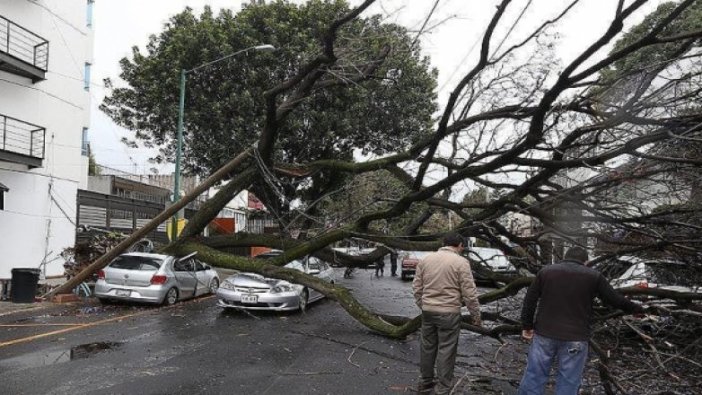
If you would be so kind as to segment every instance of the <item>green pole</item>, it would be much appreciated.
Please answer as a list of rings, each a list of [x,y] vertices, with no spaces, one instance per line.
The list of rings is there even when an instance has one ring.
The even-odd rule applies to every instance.
[[[186,69],[182,69],[180,79],[180,91],[177,128],[177,141],[175,165],[174,184],[173,203],[177,202],[180,198],[179,192],[180,190],[180,180],[183,132],[183,123],[185,99]],[[175,241],[177,237],[177,227],[179,214],[178,210],[173,216],[172,223],[171,240]]]

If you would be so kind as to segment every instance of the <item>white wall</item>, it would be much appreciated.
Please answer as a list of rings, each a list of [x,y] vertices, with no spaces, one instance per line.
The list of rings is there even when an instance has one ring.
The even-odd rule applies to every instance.
[[[33,84],[29,79],[0,71],[0,113],[46,128],[45,145],[45,158],[41,168],[30,169],[26,166],[0,161],[0,181],[11,189],[5,195],[5,210],[0,213],[0,278],[9,278],[12,267],[39,267],[47,251],[49,263],[46,268],[46,276],[62,275],[62,261],[54,259],[63,248],[73,245],[75,236],[75,217],[77,190],[80,185],[87,185],[87,158],[81,155],[82,129],[90,125],[90,92],[85,90],[83,74],[86,62],[92,63],[93,31],[86,26],[87,0],[58,0],[16,1],[0,0],[0,15],[49,41],[48,71],[45,80]],[[49,194],[50,184],[53,198]]]
[[[11,278],[11,268],[42,268],[42,274],[49,276],[58,276],[63,274],[63,260],[56,259],[63,248],[73,245],[75,237],[75,218],[77,185],[75,181],[40,175],[28,177],[26,173],[20,171],[0,170],[0,179],[10,190],[5,196],[5,210],[0,212],[0,264],[0,278]],[[42,266],[46,254],[48,262]],[[51,185],[51,195],[49,191]]]

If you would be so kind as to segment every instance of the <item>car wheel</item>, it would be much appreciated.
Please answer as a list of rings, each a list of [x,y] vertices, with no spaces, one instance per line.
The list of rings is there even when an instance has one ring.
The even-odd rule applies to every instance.
[[[299,308],[300,312],[305,312],[308,304],[309,294],[307,288],[304,288],[301,293],[299,299]]]
[[[164,305],[171,305],[175,304],[178,300],[178,291],[175,287],[171,287],[168,291],[165,296],[163,302]]]
[[[209,287],[210,293],[215,294],[219,286],[219,281],[217,278],[213,278],[210,283]]]

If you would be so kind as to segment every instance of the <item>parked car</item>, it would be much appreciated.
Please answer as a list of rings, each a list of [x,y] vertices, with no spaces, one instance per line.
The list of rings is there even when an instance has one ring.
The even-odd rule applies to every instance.
[[[298,310],[303,311],[307,308],[308,304],[321,299],[324,295],[313,289],[283,280],[265,277],[259,274],[245,272],[235,274],[224,280],[217,292],[218,306],[225,308],[233,308],[251,310],[262,310],[281,311]],[[285,265],[286,268],[298,270],[333,284],[335,282],[334,271],[328,263],[315,257],[308,256],[304,258],[292,261]],[[280,255],[280,250],[258,255],[256,258],[268,258]]]
[[[472,248],[464,250],[464,255],[470,260],[473,265],[479,264],[485,266],[494,272],[498,273],[507,274],[516,273],[516,269],[510,262],[507,256],[500,249],[481,247],[472,247]]]
[[[416,272],[416,267],[420,260],[433,251],[402,251],[398,254],[401,259],[401,279],[406,280],[414,276]]]
[[[617,259],[619,266],[623,266],[627,268],[622,274],[615,278],[610,282],[614,288],[638,287],[641,288],[654,288],[663,289],[680,292],[702,293],[702,285],[700,285],[696,268],[690,266],[686,263],[672,260],[652,259],[646,259],[630,256],[622,256]]]
[[[463,256],[467,258],[471,263],[474,278],[477,283],[493,284],[495,282],[489,278],[482,275],[476,269],[476,265],[482,265],[496,273],[507,274],[512,274],[517,272],[515,267],[509,261],[506,255],[499,249],[479,247],[464,248]],[[416,272],[416,267],[420,260],[424,258],[431,251],[404,251],[399,254],[402,258],[401,269],[401,279],[406,280],[414,276]]]
[[[98,278],[95,285],[94,294],[103,302],[118,300],[171,305],[180,300],[215,292],[219,285],[220,280],[215,270],[209,266],[195,259],[195,253],[179,258],[168,255],[145,253],[127,253],[119,256],[103,269],[98,272]]]

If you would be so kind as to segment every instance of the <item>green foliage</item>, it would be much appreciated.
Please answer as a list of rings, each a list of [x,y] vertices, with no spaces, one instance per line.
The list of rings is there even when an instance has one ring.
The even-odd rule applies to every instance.
[[[617,61],[610,67],[602,71],[605,83],[613,81],[621,76],[631,74],[636,75],[663,67],[666,63],[678,57],[688,49],[683,41],[675,41],[677,42],[652,45],[636,51]],[[656,10],[645,17],[643,21],[624,34],[621,39],[616,42],[610,54],[618,51],[632,44],[649,33],[678,6],[678,2],[667,2],[659,5]],[[658,34],[659,37],[673,36],[702,29],[702,1],[693,3]]]
[[[266,43],[277,47],[274,52],[249,51],[188,74],[184,123],[184,165],[186,172],[206,175],[258,139],[264,119],[264,92],[297,72],[302,65],[320,53],[320,40],[329,24],[349,9],[345,1],[333,0],[314,0],[299,6],[283,1],[246,7],[235,16],[227,9],[215,16],[209,7],[198,17],[189,8],[171,18],[162,32],[151,37],[144,54],[135,47],[131,58],[121,59],[121,77],[128,86],[115,88],[101,105],[101,109],[120,125],[134,131],[136,139],[146,146],[157,146],[161,151],[155,162],[171,161],[174,157],[179,88],[179,70],[193,68],[245,48]],[[276,158],[288,162],[300,162],[333,158],[351,159],[354,149],[381,154],[406,147],[429,130],[436,107],[434,94],[436,72],[430,69],[428,59],[422,58],[405,29],[396,25],[382,23],[380,16],[351,21],[340,30],[336,43],[337,64],[328,70],[322,81],[347,81],[358,74],[358,70],[376,58],[382,47],[391,46],[390,56],[369,80],[359,83],[341,84],[313,91],[280,127]]]
[[[91,176],[97,176],[101,175],[101,169],[97,164],[95,157],[92,151],[89,152],[88,161],[88,175]]]

